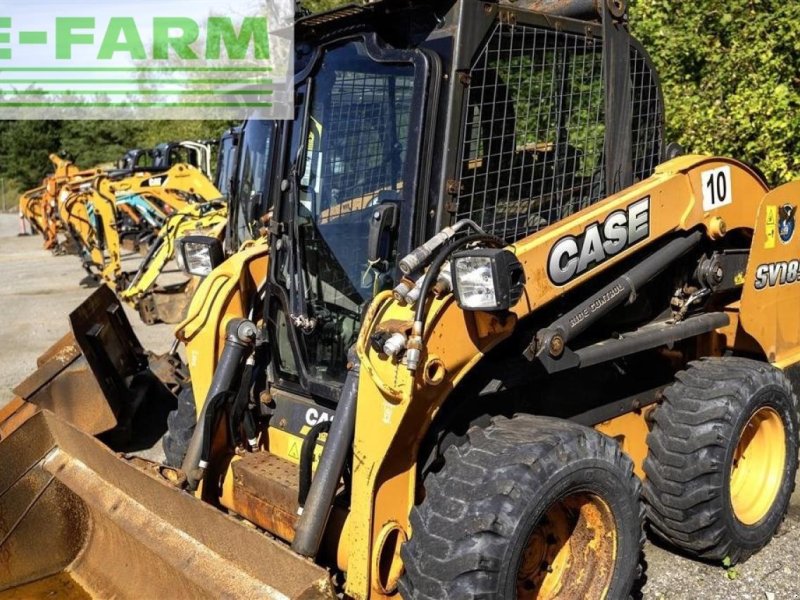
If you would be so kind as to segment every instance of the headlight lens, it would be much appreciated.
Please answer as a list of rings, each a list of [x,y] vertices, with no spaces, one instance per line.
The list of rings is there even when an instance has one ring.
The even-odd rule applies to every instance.
[[[220,241],[213,237],[201,236],[186,236],[179,241],[180,247],[178,262],[182,265],[183,270],[188,274],[203,277],[208,276],[223,260],[223,254]]]
[[[459,303],[462,308],[475,310],[486,309],[494,309],[497,305],[497,299],[491,259],[487,257],[473,256],[463,256],[454,261],[455,280],[457,280]]]
[[[518,302],[524,290],[525,276],[522,266],[513,253],[504,249],[489,249],[483,248],[454,253],[451,262],[452,276],[457,303],[464,310],[500,311],[510,309]]]
[[[206,245],[189,242],[184,244],[184,256],[187,269],[191,274],[205,277],[210,274],[213,269],[210,253],[210,248]]]

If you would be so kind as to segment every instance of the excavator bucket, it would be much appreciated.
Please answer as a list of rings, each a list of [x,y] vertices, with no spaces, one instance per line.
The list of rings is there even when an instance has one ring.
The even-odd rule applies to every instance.
[[[174,397],[155,374],[112,291],[102,286],[70,316],[72,331],[40,357],[38,370],[15,389],[18,396],[0,412],[0,600],[28,598],[164,598],[168,597],[217,598],[333,598],[328,572],[252,526],[236,520],[181,489],[181,473],[142,458],[142,452],[157,444]]]
[[[23,422],[0,443],[0,600],[39,597],[89,598],[333,598],[327,571],[295,554],[285,546],[162,480],[156,464],[149,469],[138,467],[109,450],[101,442],[45,410],[40,410]]]

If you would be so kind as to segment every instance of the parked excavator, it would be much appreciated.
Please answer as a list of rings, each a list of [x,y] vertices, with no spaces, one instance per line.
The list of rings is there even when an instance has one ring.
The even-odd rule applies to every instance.
[[[65,187],[60,203],[62,218],[81,247],[84,268],[91,277],[107,283],[138,310],[146,323],[179,322],[193,289],[190,280],[185,279],[157,289],[153,288],[164,267],[173,257],[174,239],[190,231],[207,232],[224,227],[227,211],[225,203],[216,187],[198,170],[190,165],[178,164],[163,172],[144,171],[120,179],[118,174],[102,173],[87,179],[75,179]],[[126,240],[130,241],[129,250],[145,244],[147,249],[144,260],[134,272],[125,271],[122,262],[122,250]]]
[[[520,0],[516,2],[381,0],[299,18],[295,24],[296,118],[269,129],[266,186],[250,215],[266,232],[226,259],[219,239],[190,235],[177,245],[187,272],[206,273],[177,332],[187,360],[145,352],[111,291],[103,286],[69,316],[72,332],[47,351],[0,416],[0,596],[59,588],[96,597],[406,598],[627,598],[641,584],[645,520],[654,536],[683,553],[728,565],[743,561],[769,543],[786,514],[797,471],[800,238],[794,238],[800,181],[770,190],[756,170],[731,158],[690,155],[668,157],[659,77],[643,47],[629,33],[625,0]]]
[[[186,269],[182,253],[176,252],[183,238],[201,236],[209,240],[221,240],[220,246],[214,245],[216,260],[235,253],[244,245],[265,235],[264,222],[259,217],[269,211],[264,204],[269,175],[267,161],[270,156],[270,144],[276,125],[270,121],[250,119],[241,126],[230,130],[221,137],[217,181],[226,189],[225,193],[220,192],[225,202],[218,200],[188,205],[168,218],[135,274],[129,277],[127,287],[119,293],[121,299],[132,304],[137,310],[145,323],[152,324],[157,322],[176,323],[182,320],[199,282],[199,277],[208,275],[211,268],[205,267],[185,271],[191,278],[166,286],[156,285],[158,276],[173,257]]]
[[[91,176],[99,172],[98,170],[80,170],[70,159],[58,154],[52,154],[48,157],[54,168],[53,173],[45,178],[41,186],[25,192],[20,196],[19,205],[19,210],[22,215],[44,237],[44,248],[58,254],[77,251],[66,231],[64,225],[59,216],[57,199],[62,187],[74,177],[84,177]]]

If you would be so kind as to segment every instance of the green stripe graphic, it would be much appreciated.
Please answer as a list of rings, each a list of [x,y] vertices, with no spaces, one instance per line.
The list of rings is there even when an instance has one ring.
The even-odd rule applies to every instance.
[[[122,84],[128,85],[135,84],[149,85],[162,84],[172,85],[187,84],[244,84],[253,83],[267,85],[274,83],[272,79],[262,78],[238,78],[234,79],[171,79],[167,80],[137,79],[120,80],[110,79],[94,79],[90,80],[70,79],[0,79],[0,85],[11,84],[37,84],[41,85],[56,84],[74,84],[78,85],[99,84],[107,85]]]
[[[10,91],[0,91],[0,95],[30,95],[47,96],[51,95],[74,96],[108,95],[127,95],[131,96],[142,95],[216,95],[220,96],[237,95],[271,95],[273,90],[238,90],[221,92],[220,90],[180,90],[172,91],[150,90],[136,90],[132,91],[124,90],[93,90],[79,91],[57,90],[12,90]]]
[[[128,68],[120,67],[0,67],[0,72],[220,72],[224,73],[235,72],[252,72],[273,71],[272,67],[263,66],[265,67],[132,67]]]
[[[0,108],[79,108],[83,107],[88,108],[118,108],[135,107],[144,108],[157,107],[161,108],[165,107],[182,108],[247,108],[272,107],[273,103],[233,103],[229,102],[209,103],[97,103],[46,103],[16,102],[6,103],[0,101]]]
[[[19,32],[19,44],[47,44],[47,32]]]

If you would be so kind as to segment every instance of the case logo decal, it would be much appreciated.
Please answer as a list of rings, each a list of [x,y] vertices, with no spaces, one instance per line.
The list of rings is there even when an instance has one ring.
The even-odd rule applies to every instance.
[[[650,196],[630,204],[626,209],[613,211],[602,222],[589,224],[579,236],[568,235],[560,238],[551,249],[548,260],[547,269],[550,280],[556,285],[563,285],[648,237],[650,232]]]

